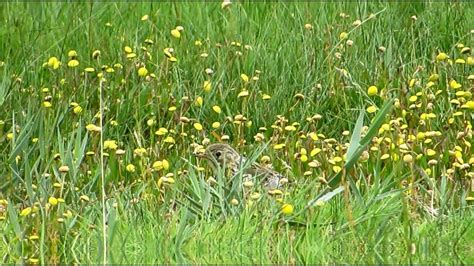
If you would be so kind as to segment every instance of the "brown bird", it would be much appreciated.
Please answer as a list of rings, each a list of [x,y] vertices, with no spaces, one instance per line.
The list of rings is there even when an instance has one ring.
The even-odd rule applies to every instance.
[[[249,165],[246,165],[247,159],[239,154],[237,151],[227,144],[211,144],[203,151],[195,153],[196,157],[205,158],[210,162],[212,167],[215,172],[221,169],[227,174],[234,176],[242,169],[243,173],[244,181],[252,181],[254,180],[262,183],[264,187],[270,190],[278,189],[284,184],[288,182],[287,178],[275,171],[267,167],[265,167],[255,162]]]

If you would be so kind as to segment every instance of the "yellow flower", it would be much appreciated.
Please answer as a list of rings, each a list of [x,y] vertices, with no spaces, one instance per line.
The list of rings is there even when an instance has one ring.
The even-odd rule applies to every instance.
[[[468,58],[467,56],[466,63],[469,65],[474,65],[474,58],[470,56]]]
[[[436,56],[436,60],[439,61],[443,61],[449,58],[449,56],[445,53],[442,52],[440,53]]]
[[[212,125],[213,128],[216,129],[220,127],[220,123],[218,122],[213,122]]]
[[[67,67],[73,68],[78,66],[79,65],[79,61],[74,59],[73,59],[69,61],[67,65],[69,66]]]
[[[409,102],[413,102],[417,101],[418,97],[416,95],[412,95],[414,96],[409,97]]]
[[[272,147],[276,150],[279,150],[284,148],[286,145],[284,144],[276,144]]]
[[[173,29],[172,31],[171,29],[171,34],[174,38],[178,38],[178,40],[181,36],[181,34],[179,30],[175,29]]]
[[[156,161],[153,163],[152,168],[158,171],[161,170],[165,170],[169,169],[169,162],[165,159],[161,161]]]
[[[203,105],[203,98],[200,96],[198,96],[195,101],[195,104],[200,107]]]
[[[239,98],[246,97],[250,94],[249,93],[247,90],[242,90],[238,95]]]
[[[145,21],[149,19],[149,15],[146,14],[141,17],[141,21]]]
[[[48,202],[53,206],[57,205],[58,203],[58,199],[54,197],[49,197]]]
[[[377,107],[373,105],[371,106],[370,106],[365,110],[369,113],[373,113],[377,111]]]
[[[230,204],[234,206],[238,205],[239,203],[239,201],[237,199],[233,198],[232,200],[231,198]]]
[[[439,80],[439,75],[437,74],[433,74],[429,77],[429,81],[434,82]]]
[[[232,4],[231,0],[224,0],[221,4],[221,8],[224,9],[228,7]]]
[[[132,164],[128,164],[126,167],[126,171],[130,173],[134,173],[136,170],[135,166]]]
[[[174,144],[175,142],[174,138],[170,136],[166,137],[163,141],[163,142],[168,143]]]
[[[77,52],[75,50],[71,50],[68,52],[68,56],[72,58],[75,57],[77,57]]]
[[[215,112],[219,114],[220,114],[222,110],[221,109],[219,106],[216,105],[211,108],[215,111],[213,112]]]
[[[160,136],[164,135],[168,133],[168,130],[165,128],[162,127],[158,129],[155,133],[155,134]]]
[[[471,101],[468,101],[463,105],[460,107],[465,108],[470,110],[474,110],[474,101],[470,100]]]
[[[457,82],[457,81],[453,79],[453,81],[452,79],[449,83],[450,88],[454,89],[458,89],[462,87],[462,85]]]
[[[203,128],[203,126],[199,123],[194,123],[193,127],[194,125],[194,127],[197,131],[201,131]]]
[[[93,132],[100,132],[101,130],[101,128],[100,127],[93,124],[88,124],[86,127],[87,130]]]
[[[80,198],[81,201],[89,202],[90,200],[90,198],[86,195],[81,195]]]
[[[69,168],[67,165],[62,165],[64,166],[60,166],[58,170],[58,171],[62,173],[66,173],[69,172],[70,169]]]
[[[104,146],[104,150],[108,150],[108,149],[112,150],[116,150],[118,147],[117,142],[114,140],[105,140],[103,146]]]
[[[297,130],[295,126],[289,125],[287,127],[286,125],[284,129],[287,131],[296,131]]]
[[[345,32],[341,32],[339,36],[340,41],[341,40],[343,40],[347,39],[348,35],[349,34]]]
[[[211,91],[212,87],[212,85],[211,81],[204,81],[203,88],[204,91],[207,92]]]
[[[144,67],[140,67],[138,70],[138,74],[140,77],[144,77],[148,74],[148,70]]]
[[[243,81],[247,83],[249,81],[249,77],[245,74],[241,74],[240,76]]]
[[[52,107],[52,103],[48,101],[44,101],[43,103],[43,107],[47,108],[51,108]]]
[[[378,92],[378,88],[375,86],[370,86],[367,91],[367,92],[369,96],[373,96],[377,95]]]
[[[50,67],[54,69],[58,69],[60,65],[60,63],[57,57],[50,57],[48,60],[47,66],[48,65]]]
[[[74,106],[73,112],[76,114],[80,114],[82,111],[83,110],[81,106],[76,106],[75,108]]]
[[[125,46],[124,49],[125,53],[128,53],[126,54],[131,53],[133,52],[133,51],[131,47],[127,46]]]
[[[263,100],[267,100],[271,99],[271,96],[267,94],[263,94],[262,97]]]
[[[141,147],[137,148],[134,151],[134,155],[140,157],[145,156],[147,154],[147,150],[145,148]]]
[[[20,216],[25,217],[23,216],[27,216],[32,212],[32,208],[30,207],[28,207],[24,209],[20,212]]]
[[[408,154],[406,154],[403,156],[403,160],[405,163],[409,163],[413,162],[413,158],[412,155]]]
[[[283,204],[281,208],[281,212],[285,215],[290,215],[294,212],[294,208],[293,205],[289,204]]]
[[[94,52],[93,50],[92,57],[94,59],[98,59],[99,58],[101,53],[100,50],[95,50]]]
[[[314,29],[312,28],[314,27],[310,24],[308,23],[304,25],[305,29],[310,30]]]
[[[428,156],[432,156],[436,155],[436,151],[435,151],[431,149],[427,149],[427,154]]]

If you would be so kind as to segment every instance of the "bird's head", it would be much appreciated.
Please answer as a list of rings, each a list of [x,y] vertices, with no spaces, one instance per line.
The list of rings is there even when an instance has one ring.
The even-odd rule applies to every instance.
[[[240,161],[240,156],[238,152],[233,149],[230,145],[218,143],[219,144],[212,144],[207,147],[203,152],[197,152],[194,154],[198,157],[206,159],[216,166],[224,167],[222,166],[226,165],[229,167],[234,165]]]

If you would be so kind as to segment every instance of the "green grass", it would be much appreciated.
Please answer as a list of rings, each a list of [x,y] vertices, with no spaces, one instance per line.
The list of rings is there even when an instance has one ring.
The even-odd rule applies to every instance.
[[[0,254],[2,263],[103,263],[102,190],[105,189],[107,263],[412,263],[431,262],[474,263],[473,196],[472,111],[473,74],[472,53],[463,53],[460,44],[473,48],[474,5],[467,3],[234,3],[223,10],[220,3],[46,3],[0,2],[0,141]],[[271,157],[274,168],[288,176],[291,183],[283,196],[273,197],[257,186],[252,191],[262,194],[259,200],[251,200],[239,187],[240,174],[231,182],[220,174],[215,185],[208,184],[209,166],[193,157],[194,145],[217,142],[226,134],[231,145],[257,162],[264,154]],[[100,125],[100,102],[104,106],[102,140],[116,140],[122,155],[109,148],[102,163],[101,134],[86,130],[88,124]],[[323,202],[316,200],[338,186],[345,188]],[[77,52],[78,67],[68,67],[70,49]],[[163,49],[172,47],[178,62],[169,62]],[[283,202],[295,207],[291,216],[280,213]],[[169,169],[153,169],[153,163],[168,160]],[[178,40],[169,32],[178,26],[185,27]],[[57,70],[46,63],[54,56],[62,63]],[[130,46],[137,57],[128,60],[124,46]],[[379,89],[376,96],[368,95],[367,89],[374,84]],[[163,183],[165,174],[173,174],[173,184]],[[140,66],[148,69],[148,77],[138,76]],[[134,155],[136,148],[146,148],[145,156]],[[163,137],[154,133],[161,127],[169,130]],[[370,105],[381,109],[376,113],[364,112]],[[212,83],[209,93],[202,89],[206,80]],[[437,60],[439,53],[447,53],[449,60]],[[255,141],[256,133],[263,133],[264,142]],[[194,123],[202,123],[203,131],[195,130]],[[222,113],[213,112],[213,105],[221,106]],[[134,173],[125,169],[130,163],[136,167]],[[93,67],[95,72],[85,74],[85,67]],[[237,97],[244,88],[250,96]],[[251,80],[245,83],[240,74],[246,74]],[[203,100],[202,107],[195,103],[199,95]],[[98,49],[101,55],[96,59],[91,55]],[[83,108],[77,115],[73,103]],[[238,114],[248,119],[238,124]],[[59,171],[61,166],[68,166],[68,173]],[[206,67],[214,70],[212,75],[205,74]],[[221,122],[219,128],[212,128],[212,122]],[[166,143],[165,137],[172,137],[175,143]],[[300,160],[306,149],[308,161]],[[271,99],[263,101],[262,94],[270,95]],[[454,79],[462,87],[452,88]],[[54,199],[65,200],[54,206]],[[315,141],[310,133],[320,134]],[[286,144],[281,150],[275,144]]]

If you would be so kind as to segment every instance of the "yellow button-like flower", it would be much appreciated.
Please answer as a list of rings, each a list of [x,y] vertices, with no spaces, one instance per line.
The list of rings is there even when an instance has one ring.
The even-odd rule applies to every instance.
[[[296,131],[297,130],[295,126],[289,125],[287,127],[286,125],[284,129],[287,131]]]
[[[341,41],[347,39],[348,35],[348,33],[346,32],[341,32],[339,36],[339,38]]]
[[[113,140],[106,140],[103,145],[105,150],[116,150],[118,147],[117,141]]]
[[[58,199],[54,197],[49,197],[48,202],[53,206],[57,205],[58,203]]]
[[[80,114],[82,111],[83,110],[81,106],[76,106],[75,108],[74,106],[73,112],[76,114]]]
[[[195,101],[195,104],[200,107],[203,105],[203,98],[200,96],[198,96]]]
[[[378,92],[378,88],[375,86],[370,86],[367,91],[367,92],[369,96],[373,96],[377,95]]]
[[[194,123],[194,125],[193,125],[196,130],[199,131],[203,130],[203,128],[202,124],[198,123]]]
[[[219,128],[221,124],[218,122],[213,122],[212,125],[213,128],[215,129]]]
[[[271,96],[267,94],[263,94],[262,97],[263,100],[267,100],[271,99]]]
[[[373,113],[377,111],[377,107],[372,105],[373,106],[370,106],[365,110],[369,113]]]
[[[284,144],[276,144],[272,147],[276,150],[279,150],[284,148],[286,145]]]
[[[174,38],[178,38],[178,40],[181,36],[181,34],[179,30],[175,29],[173,29],[172,31],[171,29],[171,34]]]
[[[442,52],[440,53],[436,56],[436,60],[441,61],[443,61],[449,58],[449,57],[446,53]]]
[[[250,94],[249,93],[247,90],[242,90],[238,95],[239,98],[246,97]]]
[[[466,63],[466,64],[470,65],[474,65],[474,58],[470,56],[468,58],[467,56]]]
[[[414,102],[417,101],[418,97],[415,95],[411,96],[410,95],[409,100],[410,102]]]
[[[27,216],[32,212],[32,208],[30,207],[28,207],[24,209],[20,212],[20,216],[25,217],[23,216]]]
[[[135,166],[132,164],[128,164],[126,167],[126,171],[130,173],[134,173],[136,170]]]
[[[87,130],[91,132],[100,132],[101,130],[101,128],[100,127],[93,124],[88,124],[86,127]]]
[[[204,81],[203,88],[204,91],[207,92],[211,91],[212,87],[212,85],[211,81]]]
[[[54,69],[58,69],[60,65],[60,62],[57,57],[50,57],[48,60],[47,65],[52,68]]]
[[[132,48],[128,46],[125,46],[124,49],[125,53],[127,53],[128,54],[133,52]]]
[[[174,144],[175,142],[174,138],[170,136],[167,137],[162,141],[166,143]]]
[[[241,74],[240,76],[243,81],[247,83],[249,81],[249,77],[245,74]]]
[[[168,130],[165,128],[162,127],[158,129],[155,133],[155,134],[160,136],[165,135],[168,133]]]
[[[90,200],[90,198],[86,195],[81,195],[79,199],[82,201],[87,202],[91,201]]]
[[[289,204],[283,204],[281,208],[281,212],[285,215],[290,215],[294,212],[294,208],[293,205]]]
[[[231,205],[236,206],[240,203],[239,202],[237,199],[233,198],[234,199],[231,199],[230,203]]]
[[[427,149],[427,154],[428,156],[432,156],[436,155],[436,151],[435,151],[431,149]]]
[[[74,59],[72,60],[70,60],[67,65],[69,66],[67,67],[73,68],[78,66],[79,65],[79,61]]]
[[[457,82],[457,81],[453,79],[453,81],[452,79],[449,83],[450,88],[454,89],[458,89],[462,87],[462,85]]]
[[[68,52],[68,56],[72,58],[75,57],[77,57],[77,51],[73,50],[71,50]]]
[[[138,75],[142,77],[144,77],[148,74],[148,70],[144,67],[140,67],[138,70]]]
[[[219,114],[222,112],[221,108],[218,106],[216,105],[211,108],[215,111],[213,112],[215,112]]]
[[[406,163],[410,163],[413,162],[413,156],[409,154],[405,154],[403,157],[403,161]]]
[[[465,108],[470,110],[474,110],[474,101],[470,100],[471,101],[468,101],[463,105],[460,107]]]

